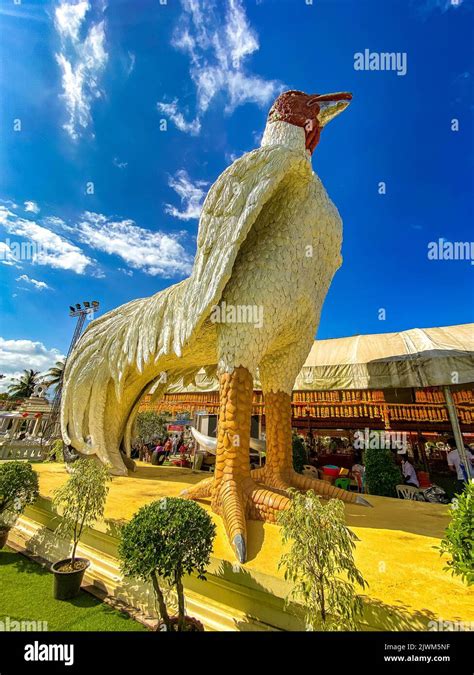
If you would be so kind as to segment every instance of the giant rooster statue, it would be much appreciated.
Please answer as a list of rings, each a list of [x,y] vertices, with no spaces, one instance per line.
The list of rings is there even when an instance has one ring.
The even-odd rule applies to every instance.
[[[308,489],[349,502],[367,503],[359,496],[333,487],[326,483],[293,472],[291,432],[291,389],[310,350],[319,321],[321,308],[332,279],[341,262],[342,229],[339,214],[311,167],[311,157],[325,125],[349,105],[351,93],[308,95],[300,91],[286,91],[278,97],[271,108],[260,148],[246,154],[224,171],[211,188],[202,208],[194,267],[189,278],[149,298],[134,300],[93,321],[80,339],[66,364],[61,416],[63,439],[81,454],[98,456],[117,475],[127,475],[122,453],[129,453],[133,423],[142,397],[153,386],[156,399],[163,394],[169,384],[182,377],[189,383],[201,367],[217,370],[220,383],[220,406],[215,474],[184,493],[191,499],[210,498],[214,510],[222,516],[230,542],[240,562],[246,561],[246,518],[274,520],[277,512],[288,505],[287,488]],[[249,464],[250,425],[254,377],[258,368],[266,405],[267,453],[265,466],[251,472]],[[257,307],[263,320],[255,324],[215,320],[217,308]]]

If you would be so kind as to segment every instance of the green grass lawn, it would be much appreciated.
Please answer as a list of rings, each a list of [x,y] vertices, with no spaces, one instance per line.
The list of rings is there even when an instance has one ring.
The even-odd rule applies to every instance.
[[[69,601],[60,601],[52,598],[53,583],[53,575],[46,569],[9,548],[0,551],[0,621],[4,621],[7,616],[12,620],[22,621],[47,621],[49,631],[147,631],[146,627],[82,590],[78,597]]]

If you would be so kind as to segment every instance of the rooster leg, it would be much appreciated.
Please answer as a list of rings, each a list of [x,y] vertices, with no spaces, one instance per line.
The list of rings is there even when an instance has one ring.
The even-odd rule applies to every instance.
[[[223,519],[229,541],[239,561],[245,563],[247,552],[247,531],[246,522],[247,516],[256,519],[274,521],[277,512],[289,506],[287,497],[257,485],[250,475],[249,453],[250,425],[253,391],[253,380],[249,371],[241,366],[228,373],[223,373],[220,377],[220,407],[218,429],[216,463],[214,477],[185,491],[181,495],[195,500],[210,496],[213,510],[220,515]]]
[[[307,477],[295,472],[293,468],[291,418],[291,397],[288,393],[270,391],[265,394],[266,431],[267,447],[266,463],[263,467],[250,472],[253,479],[270,487],[281,490],[292,488],[300,490],[307,490],[311,489],[325,498],[337,498],[348,503],[356,503],[371,506],[368,502],[356,494],[334,487],[328,482]]]

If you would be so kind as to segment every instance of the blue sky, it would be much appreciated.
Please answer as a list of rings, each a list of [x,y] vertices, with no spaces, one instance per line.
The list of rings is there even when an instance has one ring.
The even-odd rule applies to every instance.
[[[343,263],[327,296],[318,336],[322,338],[469,322],[473,316],[472,267],[470,260],[428,260],[429,241],[469,242],[472,238],[473,113],[472,0],[264,0],[60,0],[53,2],[1,0],[0,207],[0,372],[10,376],[29,366],[43,370],[67,349],[74,323],[67,315],[69,304],[98,298],[103,312],[137,297],[147,296],[187,276],[192,265],[200,206],[209,186],[235,158],[258,145],[271,101],[286,87],[312,92],[353,91],[352,105],[325,129],[312,161],[344,221]],[[406,54],[406,75],[392,70],[355,70],[355,54],[363,51]],[[33,253],[17,253],[20,242],[34,244]]]

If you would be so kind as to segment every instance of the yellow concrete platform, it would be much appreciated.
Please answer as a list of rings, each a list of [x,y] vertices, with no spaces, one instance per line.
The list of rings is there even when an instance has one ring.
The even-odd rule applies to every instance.
[[[358,567],[369,584],[364,599],[365,610],[362,628],[366,630],[426,630],[438,621],[474,622],[474,593],[443,569],[444,562],[436,549],[448,521],[448,506],[369,496],[374,509],[346,504],[347,523],[358,537],[355,556]],[[207,583],[188,577],[185,586],[192,613],[202,618],[208,628],[233,630],[302,629],[298,607],[285,608],[284,600],[289,588],[277,566],[282,550],[278,526],[251,521],[248,528],[248,562],[241,567],[236,563],[219,518],[212,514],[208,503],[203,501],[201,505],[210,512],[218,528]],[[119,523],[128,520],[142,505],[165,496],[177,496],[184,488],[201,480],[205,474],[187,469],[153,466],[140,463],[137,472],[129,477],[114,477],[107,500],[105,519],[84,536],[84,546],[93,563],[89,581],[152,612],[150,596],[144,601],[143,590],[122,581],[116,558],[117,535]],[[60,551],[52,533],[55,524],[50,501],[53,491],[68,478],[62,465],[37,464],[41,499],[21,517],[12,539],[50,559]]]

